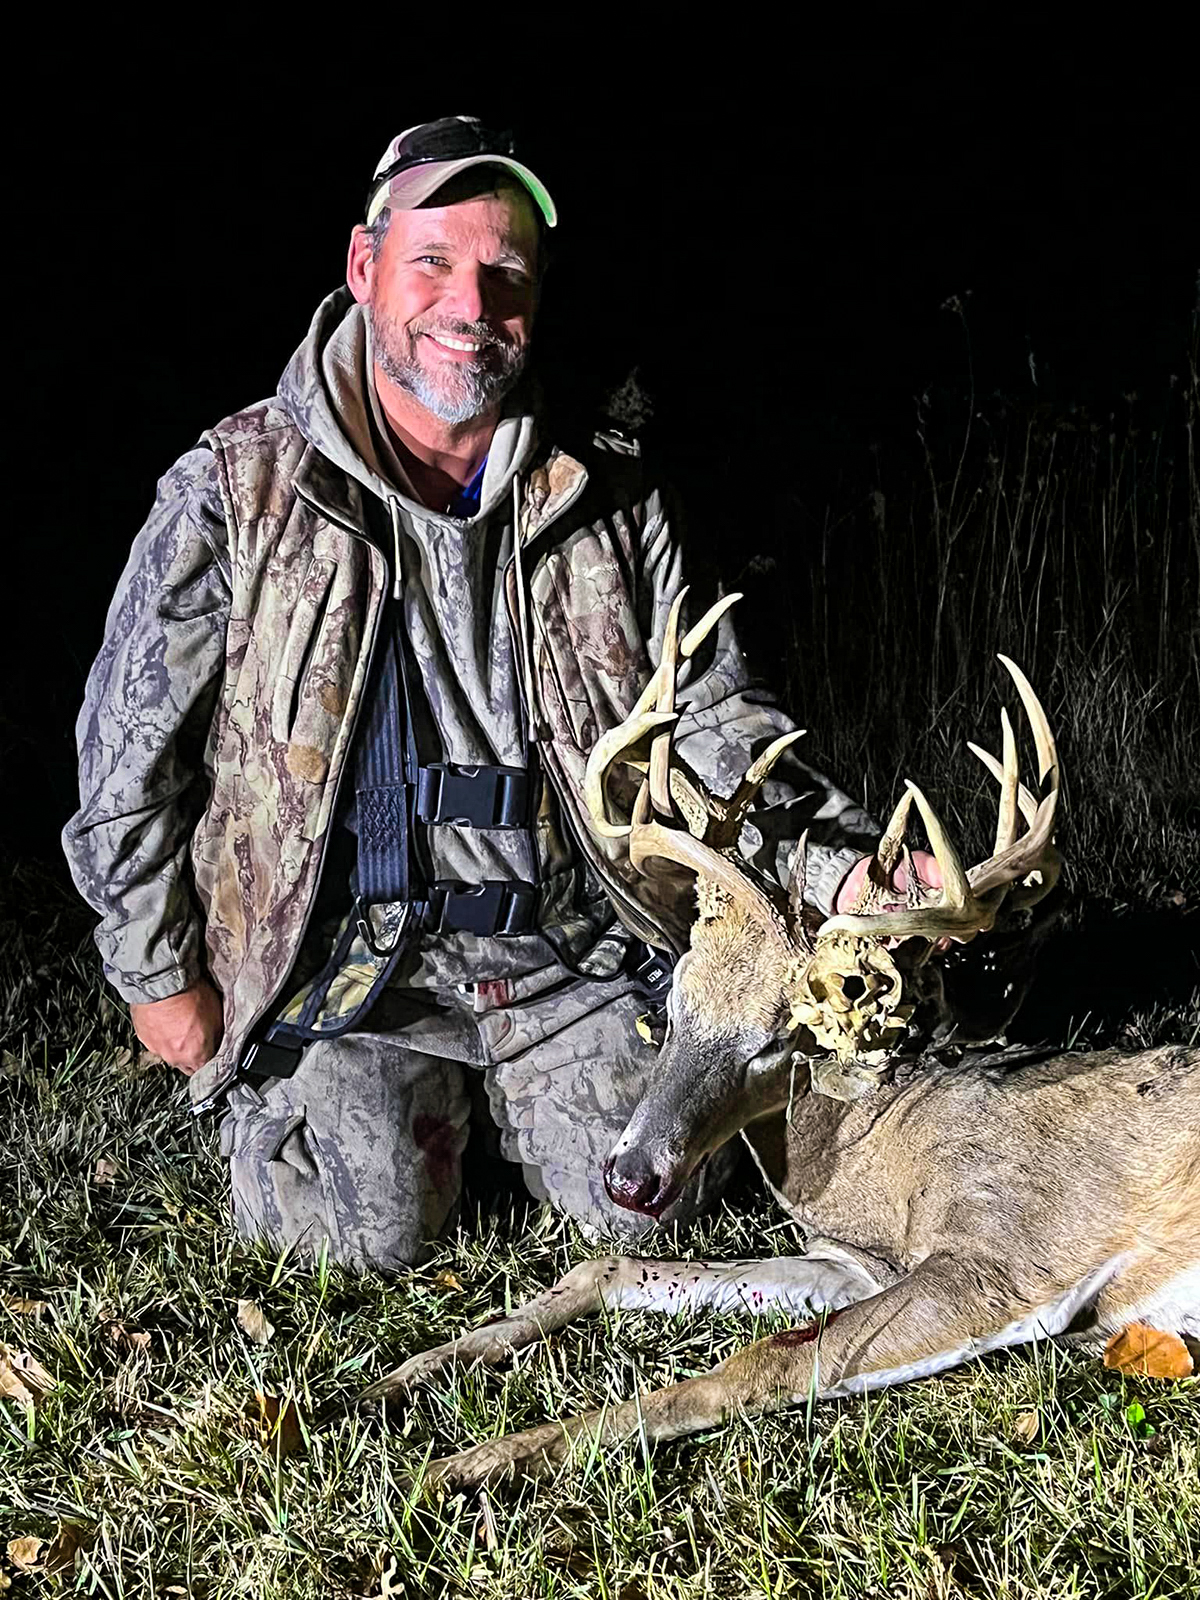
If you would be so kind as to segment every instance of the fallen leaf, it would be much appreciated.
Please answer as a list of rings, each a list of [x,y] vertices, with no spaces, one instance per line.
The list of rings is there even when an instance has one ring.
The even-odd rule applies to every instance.
[[[60,1523],[57,1534],[42,1559],[43,1568],[48,1574],[61,1573],[74,1569],[77,1554],[88,1549],[94,1537],[90,1529],[74,1523]]]
[[[33,1571],[40,1569],[42,1549],[47,1547],[47,1541],[37,1536],[22,1536],[9,1541],[6,1548],[7,1557],[14,1567],[22,1571]]]
[[[283,1457],[302,1453],[305,1448],[305,1439],[298,1406],[293,1397],[282,1400],[276,1396],[257,1392],[246,1408],[246,1416],[256,1431],[261,1448],[272,1453],[276,1451]]]
[[[128,1328],[122,1319],[109,1317],[106,1321],[105,1331],[110,1341],[120,1349],[146,1350],[151,1342],[150,1332]]]
[[[55,1386],[56,1381],[38,1361],[26,1352],[17,1350],[0,1343],[0,1396],[14,1399],[27,1406],[36,1407]]]
[[[1193,1371],[1193,1360],[1185,1343],[1175,1333],[1168,1333],[1135,1321],[1109,1339],[1104,1351],[1104,1366],[1130,1374],[1162,1379],[1172,1379],[1190,1376]]]
[[[22,1070],[22,1059],[14,1053],[5,1049],[0,1055],[0,1076],[9,1077],[15,1077],[20,1075]]]
[[[256,1301],[252,1299],[238,1299],[236,1319],[239,1326],[254,1343],[263,1346],[267,1344],[275,1332],[274,1325],[269,1321]]]
[[[491,1502],[486,1489],[479,1489],[479,1499],[481,1508],[476,1527],[476,1539],[478,1546],[486,1550],[498,1549],[499,1542],[496,1524]]]
[[[1040,1429],[1040,1417],[1036,1410],[1021,1412],[1014,1420],[1012,1431],[1013,1436],[1019,1443],[1030,1444],[1038,1437]]]
[[[12,1296],[5,1296],[3,1300],[4,1308],[15,1315],[32,1316],[35,1320],[40,1318],[47,1308],[47,1302],[43,1300]]]
[[[114,1161],[107,1158],[99,1158],[96,1163],[93,1173],[93,1181],[97,1186],[112,1187],[120,1171],[118,1164]]]
[[[435,1276],[434,1283],[435,1287],[449,1290],[460,1293],[464,1291],[462,1282],[453,1271],[446,1269],[441,1271]]]
[[[398,1560],[394,1555],[389,1557],[387,1563],[379,1573],[379,1578],[381,1590],[378,1600],[392,1600],[401,1593],[401,1585],[395,1582],[398,1570]]]

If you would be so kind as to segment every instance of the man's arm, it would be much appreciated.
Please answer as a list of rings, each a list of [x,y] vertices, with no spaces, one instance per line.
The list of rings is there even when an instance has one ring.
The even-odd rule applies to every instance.
[[[191,888],[188,843],[207,796],[206,746],[222,669],[230,604],[228,541],[214,458],[207,448],[186,454],[160,481],[155,506],[136,540],[108,613],[103,644],[91,672],[76,729],[80,763],[80,808],[64,829],[63,844],[77,889],[102,917],[95,935],[108,980],[131,1005],[142,1041],[188,1067],[214,1036],[214,993],[205,980],[203,922]]]
[[[881,830],[876,822],[826,776],[800,760],[793,745],[777,763],[761,794],[762,807],[753,811],[743,833],[742,848],[749,858],[780,882],[786,882],[788,859],[803,830],[808,830],[805,900],[828,914],[855,865],[872,850]],[[770,692],[752,677],[737,638],[734,611],[727,612],[691,674],[681,672],[681,701],[685,708],[677,726],[675,745],[700,776],[722,794],[730,795],[751,761],[775,738],[797,726],[776,703]],[[656,492],[647,497],[642,532],[642,569],[650,585],[648,625],[652,659],[659,660],[669,607],[686,581],[683,556],[662,497]],[[694,622],[716,595],[690,594],[690,618]]]

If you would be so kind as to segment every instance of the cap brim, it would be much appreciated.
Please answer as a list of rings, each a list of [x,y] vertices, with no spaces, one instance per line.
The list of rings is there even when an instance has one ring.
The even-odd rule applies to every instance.
[[[433,196],[439,188],[459,173],[475,166],[498,166],[506,168],[513,173],[533,197],[548,227],[555,228],[557,220],[556,208],[548,192],[530,169],[510,157],[488,154],[480,154],[449,161],[425,163],[398,174],[379,187],[372,196],[366,215],[366,225],[371,226],[384,206],[401,210],[415,209]]]

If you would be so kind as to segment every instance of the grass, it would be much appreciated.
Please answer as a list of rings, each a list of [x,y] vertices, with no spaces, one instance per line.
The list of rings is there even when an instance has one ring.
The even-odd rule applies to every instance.
[[[657,1449],[598,1452],[547,1483],[426,1504],[403,1486],[429,1455],[700,1372],[773,1323],[612,1315],[571,1327],[506,1371],[457,1377],[389,1418],[347,1414],[285,1456],[246,1414],[257,1392],[295,1399],[304,1418],[402,1358],[521,1300],[591,1251],[569,1224],[518,1200],[489,1197],[487,1174],[470,1173],[465,1223],[422,1270],[392,1284],[326,1267],[314,1274],[231,1238],[213,1124],[190,1117],[180,1082],[141,1061],[124,1013],[99,982],[84,912],[54,874],[12,868],[4,902],[0,1082],[0,1297],[45,1300],[40,1318],[0,1308],[0,1340],[39,1359],[57,1383],[36,1412],[0,1402],[0,1537],[52,1536],[61,1522],[85,1528],[87,1549],[62,1577],[7,1572],[26,1593],[73,1587],[103,1596],[534,1596],[645,1600],[706,1595],[1110,1600],[1193,1595],[1200,1570],[1200,1384],[1150,1385],[1051,1346],[1007,1352],[932,1382],[747,1423]],[[813,597],[788,619],[794,700],[816,733],[811,754],[839,774],[862,773],[869,802],[885,808],[903,772],[925,784],[966,840],[982,841],[992,801],[963,748],[996,684],[985,661],[1001,647],[1025,663],[1056,721],[1067,770],[1065,841],[1076,904],[1029,1008],[1028,1030],[1060,1043],[1200,1041],[1195,935],[1200,879],[1195,774],[1200,768],[1200,503],[1191,448],[1198,399],[1194,376],[1158,440],[1084,423],[998,415],[947,449],[926,406],[924,476],[886,478],[825,524],[820,584],[779,555],[771,590]],[[684,1240],[660,1240],[661,1255],[783,1253],[799,1241],[747,1179],[721,1212]],[[265,1348],[249,1342],[234,1318],[240,1298],[256,1299],[277,1330]]]
[[[27,1048],[5,1060],[5,1209],[0,1230],[0,1287],[49,1303],[40,1319],[4,1313],[3,1339],[32,1352],[60,1382],[29,1422],[9,1403],[0,1448],[0,1512],[5,1536],[53,1533],[60,1520],[85,1525],[92,1537],[77,1583],[104,1596],[383,1595],[382,1571],[403,1596],[883,1596],[1183,1596],[1200,1563],[1200,1389],[1134,1381],[1051,1347],[1016,1351],[931,1383],[731,1427],[653,1452],[603,1452],[547,1484],[424,1505],[401,1486],[428,1455],[701,1371],[774,1323],[619,1316],[583,1323],[521,1358],[516,1372],[466,1375],[422,1396],[385,1429],[379,1419],[353,1415],[312,1434],[301,1454],[279,1460],[242,1416],[256,1391],[296,1397],[305,1417],[386,1365],[522,1298],[589,1251],[569,1225],[538,1208],[473,1216],[424,1269],[393,1285],[327,1268],[315,1275],[232,1239],[224,1223],[224,1177],[209,1125],[192,1120],[172,1079],[137,1064],[121,1020],[69,949],[38,986],[55,992],[58,1017],[91,1016],[91,1034],[66,1051]],[[796,1242],[791,1227],[751,1191],[682,1245],[699,1253],[785,1251]],[[249,1343],[234,1320],[237,1299],[255,1298],[277,1329],[265,1349]],[[118,1164],[111,1187],[94,1180],[99,1158]],[[1016,1419],[1035,1412],[1036,1438],[1021,1443]]]

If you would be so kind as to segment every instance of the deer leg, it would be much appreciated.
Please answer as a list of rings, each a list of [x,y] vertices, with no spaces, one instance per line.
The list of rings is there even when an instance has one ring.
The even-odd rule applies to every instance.
[[[880,1286],[865,1268],[851,1257],[833,1248],[804,1256],[722,1262],[671,1261],[637,1258],[603,1258],[582,1263],[549,1289],[505,1317],[480,1326],[443,1345],[416,1355],[362,1391],[359,1400],[396,1399],[417,1384],[427,1384],[449,1368],[502,1362],[514,1352],[549,1336],[571,1321],[606,1308],[688,1313],[702,1308],[758,1314],[777,1307],[801,1315],[839,1308],[874,1293]]]
[[[1018,1287],[1009,1271],[997,1261],[932,1256],[894,1286],[831,1314],[827,1321],[777,1333],[741,1350],[706,1375],[643,1394],[634,1400],[484,1443],[429,1464],[424,1483],[459,1488],[517,1475],[543,1475],[567,1458],[575,1444],[616,1444],[638,1436],[651,1443],[717,1427],[736,1415],[759,1415],[817,1398],[839,1397],[934,1374],[998,1347],[1060,1333],[1118,1269],[1119,1261],[1108,1262],[1077,1284],[1033,1294]]]

